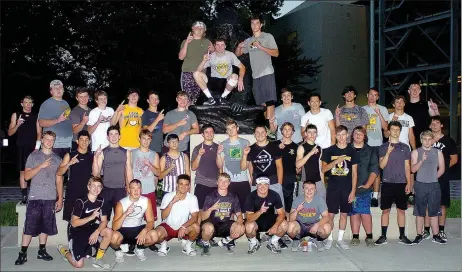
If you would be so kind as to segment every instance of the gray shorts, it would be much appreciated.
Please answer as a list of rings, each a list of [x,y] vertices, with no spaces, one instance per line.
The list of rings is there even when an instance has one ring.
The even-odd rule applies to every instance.
[[[253,80],[253,88],[252,90],[256,105],[260,105],[265,103],[269,101],[272,101],[277,102],[276,87],[275,77],[274,73],[272,74],[267,75],[254,79]]]
[[[414,216],[418,216],[423,217],[426,215],[426,211],[428,208],[428,216],[433,217],[441,215],[441,193],[440,186],[438,182],[428,183],[417,182],[416,181],[414,185],[415,196],[414,197],[415,201],[414,208]]]

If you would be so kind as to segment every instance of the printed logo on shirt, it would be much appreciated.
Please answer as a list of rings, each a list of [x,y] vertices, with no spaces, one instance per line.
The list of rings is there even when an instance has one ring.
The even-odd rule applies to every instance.
[[[132,126],[140,126],[140,117],[137,111],[133,112],[130,112],[126,115],[123,118],[125,123],[125,127],[129,125]]]
[[[135,204],[134,207],[133,212],[128,215],[128,217],[134,217],[140,214],[142,210],[142,207]]]
[[[367,131],[374,131],[375,133],[376,129],[375,126],[377,123],[377,119],[378,115],[376,114],[368,114],[369,122],[368,126],[367,124],[366,127]]]
[[[316,216],[316,208],[303,208],[299,213],[298,211],[298,215],[302,216],[300,217],[310,218]]]
[[[150,165],[145,164],[144,161],[145,159],[149,159],[148,157],[145,157],[141,158],[137,158],[135,162],[134,172],[137,178],[138,177],[144,177],[142,178],[149,176],[150,172],[151,172],[149,166]]]
[[[432,147],[439,149],[440,151],[444,151],[442,150],[446,147],[443,143],[439,142],[434,142],[436,143],[433,143]]]
[[[350,121],[354,119],[357,119],[357,115],[355,114],[349,113],[345,113],[341,115],[345,120]]]
[[[225,76],[228,72],[230,68],[229,64],[228,62],[223,60],[219,60],[218,62],[213,68],[216,72],[222,76]]]
[[[397,120],[400,124],[401,122],[402,127],[409,127],[410,125],[409,126],[409,121],[407,120]]]
[[[262,150],[257,156],[255,160],[253,162],[256,166],[261,172],[265,172],[271,164],[273,160],[272,156],[266,150]]]
[[[219,208],[215,212],[214,216],[219,219],[222,220],[225,218],[229,218],[231,215],[231,211],[232,203],[228,202],[220,202],[222,203],[218,203]]]
[[[351,161],[351,157],[347,156],[346,156],[344,161],[335,165],[331,170],[331,174],[337,176],[347,176],[350,171],[350,170],[346,161]],[[331,156],[331,161],[335,160],[340,156]]]
[[[88,207],[85,212],[86,213],[91,213],[95,210],[98,209],[96,208],[89,210],[88,211]]]
[[[294,149],[290,149],[288,153],[291,155],[294,155],[295,154],[295,150]]]

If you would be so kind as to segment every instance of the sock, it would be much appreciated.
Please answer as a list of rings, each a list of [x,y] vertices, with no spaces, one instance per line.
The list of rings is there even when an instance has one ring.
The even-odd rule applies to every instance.
[[[356,239],[354,238],[359,239],[359,234],[353,234],[353,239]]]
[[[368,239],[372,239],[373,237],[372,233],[368,233],[367,235],[366,233],[366,238]],[[358,236],[359,238],[359,235]]]
[[[405,235],[405,227],[399,227],[399,229],[400,237],[406,236]]]
[[[27,188],[21,188],[21,192],[23,197],[27,196]]]
[[[276,244],[279,240],[281,237],[277,236],[278,235],[273,235],[271,239],[271,243]]]
[[[232,241],[233,239],[229,236],[225,237],[227,238],[223,238],[225,243],[228,243]]]
[[[373,198],[376,198],[377,200],[378,196],[378,192],[373,192]]]
[[[28,247],[29,246],[22,246],[21,249],[22,254],[23,253],[27,253]]]
[[[203,93],[208,97],[206,98],[212,98],[212,96],[209,90],[210,89],[206,89],[204,91],[203,89]]]
[[[209,241],[207,241],[203,240],[203,244],[208,246],[209,245],[210,245]]]
[[[96,256],[96,260],[102,259],[105,253],[105,250],[100,248],[98,248]]]
[[[162,240],[161,247],[167,248],[167,241],[164,240],[163,242]]]
[[[382,236],[386,237],[387,231],[388,226],[383,226],[381,227],[382,231]]]
[[[343,237],[345,230],[339,230],[338,233],[338,241],[344,240],[343,239]]]
[[[332,232],[331,232],[328,237],[327,239],[332,241],[333,240],[333,236]]]
[[[257,244],[258,241],[256,237],[252,237],[254,238],[249,238],[250,243],[254,245]]]
[[[443,225],[439,225],[439,230],[440,232],[444,232],[444,230],[445,226]]]
[[[424,229],[427,233],[428,232],[430,231],[430,227],[424,227]]]
[[[229,91],[226,89],[225,89],[221,97],[224,98],[228,97],[226,96],[228,95],[232,92],[230,91]]]
[[[39,250],[45,250],[45,244],[40,244],[39,246]]]

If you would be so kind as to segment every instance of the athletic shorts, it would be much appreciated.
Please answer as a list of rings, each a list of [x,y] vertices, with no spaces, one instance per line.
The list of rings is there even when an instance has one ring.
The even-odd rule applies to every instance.
[[[146,197],[151,200],[151,205],[153,212],[155,220],[157,220],[157,206],[156,193],[155,191],[147,194],[143,194],[141,195]]]
[[[202,209],[207,195],[217,190],[217,187],[211,187],[200,184],[195,184],[194,195],[197,197],[199,209]]]
[[[25,169],[26,162],[29,155],[34,151],[35,147],[23,147],[17,146],[16,149],[16,165],[18,170],[20,171],[24,171]]]
[[[101,195],[104,200],[103,207],[102,206],[103,211],[104,212],[102,213],[107,215],[108,222],[109,222],[111,218],[112,210],[121,199],[127,196],[127,192],[125,188],[112,188],[104,187],[101,193]]]
[[[407,210],[407,204],[408,196],[405,191],[406,183],[382,183],[381,190],[381,197],[380,206],[381,210],[391,209],[393,203],[395,203],[397,209],[403,210]]]
[[[250,194],[251,188],[249,181],[241,181],[239,182],[231,182],[229,186],[228,190],[238,198],[240,206],[242,213],[245,213],[245,204],[247,196]]]
[[[139,234],[145,227],[146,225],[145,224],[135,227],[122,227],[117,231],[123,236],[123,240],[122,243],[125,244],[136,244],[137,239],[136,238]]]
[[[269,214],[265,216],[261,216],[255,221],[258,227],[258,232],[267,232],[276,222],[278,215],[274,214]]]
[[[302,238],[309,236],[310,237],[315,238],[317,237],[316,234],[312,234],[310,231],[310,230],[313,226],[313,225],[317,223],[309,223],[305,224],[297,220],[296,222],[299,224],[300,228],[300,232],[295,238],[299,240]]]
[[[190,105],[195,105],[197,101],[197,100],[200,95],[202,91],[201,90],[195,81],[193,76],[193,72],[182,72],[181,75],[181,87],[183,91],[187,93],[188,96],[190,101]]]
[[[294,192],[295,184],[294,182],[290,182],[286,183],[283,183],[282,185],[283,197],[284,203],[287,203],[287,205],[285,205],[285,211],[288,213],[290,213],[291,208],[291,204],[293,201],[293,196]]]
[[[211,92],[222,93],[225,89],[227,82],[227,78],[222,78],[210,77],[208,78],[207,87]]]
[[[449,177],[446,176],[446,174],[443,174],[438,180],[440,186],[441,194],[441,206],[444,206],[449,209],[451,200],[450,193],[450,182]]]
[[[201,228],[202,230],[202,226],[207,223],[211,223],[214,227],[214,232],[212,238],[215,237],[222,237],[224,238],[230,236],[230,232],[232,224],[236,222],[232,220],[216,223],[214,223],[209,219],[206,220],[201,222]]]
[[[28,200],[26,211],[26,216],[23,231],[25,235],[30,235],[34,237],[42,233],[46,234],[50,236],[58,234],[56,222],[55,208],[56,200]]]
[[[74,198],[71,198],[67,196],[66,196],[64,200],[63,209],[63,220],[69,222],[71,221],[72,213],[75,201],[78,199]]]
[[[92,248],[99,248],[99,241],[93,245],[89,245],[89,239],[93,232],[100,226],[97,224],[93,224],[85,227],[79,227],[75,229],[70,230],[69,235],[69,251],[71,252],[73,260],[78,261],[88,255],[92,256]]]
[[[371,213],[370,206],[371,208],[371,196],[370,192],[365,194],[359,195],[355,197],[355,199],[352,204],[352,210],[349,214],[349,216],[359,214],[370,215]]]
[[[413,216],[419,216],[424,217],[426,214],[428,208],[428,216],[433,217],[441,215],[441,193],[440,186],[437,182],[429,183],[424,183],[416,181],[414,185],[414,197],[415,201],[414,206],[414,211]]]
[[[252,90],[256,105],[260,105],[271,101],[277,102],[276,87],[275,77],[274,73],[272,74],[266,75],[258,78],[254,78],[253,81],[253,88]]]
[[[167,238],[166,236],[165,241],[168,241],[174,238],[178,238],[178,235],[179,229],[176,229],[176,230],[170,227],[167,223],[163,222],[157,227],[163,227],[165,230],[167,234]],[[187,239],[187,236],[183,238],[186,239]]]
[[[337,214],[340,209],[340,213],[350,213],[352,209],[352,204],[348,202],[348,197],[351,192],[351,189],[347,187],[343,188],[339,186],[333,185],[331,183],[331,185],[327,187],[326,196],[326,203],[328,208],[328,212],[330,213]]]

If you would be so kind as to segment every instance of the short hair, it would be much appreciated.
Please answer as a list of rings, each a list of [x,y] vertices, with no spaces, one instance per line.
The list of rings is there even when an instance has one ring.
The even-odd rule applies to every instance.
[[[442,124],[443,124],[442,119],[439,115],[435,115],[437,116],[431,116],[430,120],[431,119],[430,123],[431,122],[434,121],[438,121]]]
[[[295,128],[293,124],[289,122],[284,122],[281,126],[280,128],[281,134],[285,126],[290,126],[293,132],[295,132]]]
[[[353,92],[355,96],[356,94],[357,96],[357,91],[355,87],[351,85],[346,85],[348,86],[345,86],[342,92],[342,96],[349,92]]]
[[[371,90],[376,92],[379,93],[379,92],[378,88],[374,86],[375,87],[370,87],[368,92],[368,94]]]
[[[140,138],[145,135],[149,136],[152,140],[152,133],[147,129],[142,129],[139,135]]]
[[[292,91],[290,90],[286,87],[285,87],[281,89],[281,95],[287,92],[289,92],[292,96]]]
[[[140,180],[138,179],[134,179],[129,182],[129,186],[132,184],[140,184],[138,185],[142,186],[142,184]]]
[[[185,96],[189,97],[187,93],[184,91],[178,91],[176,96],[177,98],[181,96]]]
[[[89,180],[88,181],[87,186],[89,186],[92,182],[96,182],[101,183],[104,187],[104,184],[102,178],[94,176],[91,176]]]
[[[205,130],[209,128],[212,128],[213,131],[215,131],[213,126],[211,125],[213,124],[207,123],[203,125],[201,129],[201,133],[204,133]]]
[[[90,93],[88,88],[84,87],[77,87],[76,90],[76,97],[80,94],[85,93],[89,94]]]
[[[177,179],[177,183],[179,183],[180,180],[187,180],[190,184],[191,180],[191,179],[189,175],[185,174],[180,174],[182,175],[178,175]]]
[[[56,133],[52,131],[46,131],[42,133],[41,138],[42,140],[45,136],[49,135],[47,136],[51,136],[56,139]]]
[[[79,138],[83,136],[84,137],[88,137],[89,139],[91,138],[89,132],[86,130],[81,130],[77,135],[77,140],[81,139]]]
[[[314,97],[318,97],[321,102],[321,95],[318,93],[314,93],[316,92],[312,93],[309,95],[307,100],[310,101],[311,98]]]
[[[431,130],[425,129],[425,130],[421,132],[420,137],[421,142],[423,138],[423,137],[430,136],[433,140],[434,136]]]
[[[312,180],[307,180],[303,181],[303,183],[302,188],[304,188],[305,184],[310,184],[316,186],[316,182]]]
[[[394,96],[392,104],[395,104],[396,101],[400,99],[402,99],[405,104],[406,102],[406,98],[402,95],[397,95],[395,96]]]
[[[148,92],[147,99],[148,97],[148,100],[151,95],[155,95],[159,97],[159,96],[158,92],[154,91],[155,90],[151,90]]]
[[[110,126],[107,130],[107,136],[109,136],[110,131],[115,130],[120,134],[120,131],[118,126],[114,125],[115,126]]]
[[[127,96],[132,95],[130,94],[135,93],[139,95],[140,95],[140,93],[139,89],[135,88],[129,88],[127,94]]]
[[[219,178],[224,178],[228,179],[229,182],[231,179],[230,175],[228,173],[224,172],[221,173],[219,173],[217,177],[217,181]]]
[[[402,124],[398,121],[392,121],[388,123],[388,130],[390,130],[392,126],[399,127],[400,131],[402,130]]]
[[[108,95],[105,91],[101,90],[99,90],[95,92],[94,97],[96,101],[100,96],[104,96],[108,97]]]
[[[255,127],[254,132],[258,129],[256,128],[261,128],[265,129],[266,132],[266,126],[263,124],[257,124]]]
[[[305,129],[305,133],[306,132],[310,129],[315,129],[317,132],[317,128],[316,125],[312,124],[308,124]]]
[[[218,42],[224,42],[226,46],[226,39],[224,37],[220,36],[218,38],[217,36],[214,40],[214,44],[216,44]]]
[[[263,24],[264,24],[264,22],[262,18],[262,16],[258,15],[253,15],[250,17],[250,21],[259,20],[260,23]]]
[[[21,103],[23,103],[24,100],[27,99],[31,100],[33,102],[34,101],[32,97],[33,96],[27,95],[26,95],[21,99]]]
[[[342,131],[346,131],[348,134],[348,129],[347,127],[343,125],[340,125],[335,128],[335,132],[336,134]]]
[[[166,138],[167,143],[170,141],[175,139],[179,141],[179,138],[177,134],[169,134]]]
[[[367,129],[362,126],[356,126],[353,130],[351,134],[351,141],[349,142],[353,142],[354,138],[354,135],[355,131],[359,131],[363,133],[364,137],[364,142],[366,143],[368,142]]]
[[[228,125],[233,125],[233,124],[237,126],[238,126],[237,122],[234,120],[230,118],[226,120],[225,127],[230,126]]]

